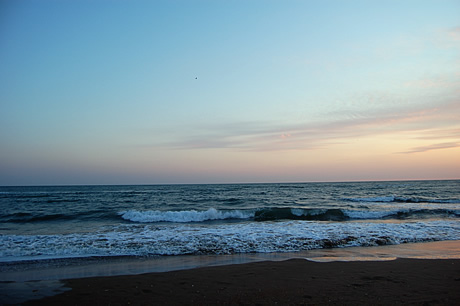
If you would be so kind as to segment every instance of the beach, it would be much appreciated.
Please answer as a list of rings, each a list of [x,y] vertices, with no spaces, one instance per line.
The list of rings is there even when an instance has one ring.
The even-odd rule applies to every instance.
[[[77,305],[211,305],[388,304],[406,303],[452,305],[458,302],[460,246],[460,205],[459,181],[412,181],[390,182],[171,185],[0,187],[0,304]]]
[[[74,279],[64,281],[64,286],[72,289],[54,296],[29,302],[24,305],[319,305],[323,304],[342,305],[379,305],[402,304],[429,305],[460,305],[460,260],[456,259],[437,260],[433,259],[399,259],[387,261],[314,262],[303,259],[292,259],[278,262],[268,261],[226,266],[208,267],[177,271],[131,275]]]
[[[404,304],[427,305],[458,305],[460,280],[460,240],[373,247],[339,248],[312,250],[307,252],[219,256],[183,256],[152,259],[136,259],[122,258],[105,261],[96,260],[78,261],[62,266],[62,262],[36,265],[25,264],[22,271],[18,265],[3,266],[0,288],[1,304],[51,305],[305,305],[337,304],[344,305],[375,305]]]

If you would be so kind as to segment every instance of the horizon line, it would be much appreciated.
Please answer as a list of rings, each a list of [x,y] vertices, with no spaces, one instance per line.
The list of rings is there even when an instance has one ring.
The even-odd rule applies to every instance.
[[[7,187],[84,187],[95,186],[93,187],[102,186],[157,186],[180,185],[246,185],[279,184],[324,184],[328,183],[332,184],[343,183],[359,183],[382,182],[406,182],[429,181],[453,181],[460,180],[460,178],[445,178],[443,179],[387,179],[365,180],[357,180],[335,181],[297,181],[275,182],[238,182],[216,183],[155,183],[125,184],[43,184],[9,185],[0,185],[0,188]]]

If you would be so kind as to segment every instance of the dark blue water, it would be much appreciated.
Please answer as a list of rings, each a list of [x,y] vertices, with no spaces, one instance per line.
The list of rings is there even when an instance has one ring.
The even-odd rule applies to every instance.
[[[21,187],[0,187],[0,261],[98,256],[136,256],[202,254],[226,254],[264,252],[288,252],[322,248],[354,246],[369,246],[415,242],[460,239],[460,180],[448,181],[415,181],[393,182],[267,184],[101,186]]]

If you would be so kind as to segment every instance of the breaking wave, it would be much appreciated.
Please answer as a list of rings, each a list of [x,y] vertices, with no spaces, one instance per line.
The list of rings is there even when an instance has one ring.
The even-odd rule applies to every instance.
[[[364,210],[326,209],[279,208],[270,208],[255,210],[219,210],[212,208],[205,211],[187,210],[189,211],[161,211],[157,210],[149,211],[144,211],[132,210],[119,212],[119,214],[124,220],[139,223],[171,222],[178,223],[188,223],[203,222],[221,220],[252,220],[260,222],[268,221],[289,220],[324,221],[334,221],[336,222],[354,220],[376,220],[399,219],[397,220],[418,218],[449,217],[456,218],[460,217],[460,211],[455,209],[414,209],[374,211]]]
[[[215,220],[238,219],[248,219],[253,216],[253,212],[238,210],[222,211],[211,208],[205,211],[198,211],[194,210],[184,211],[160,211],[156,210],[152,211],[142,211],[132,210],[120,212],[119,215],[124,219],[129,221],[146,223],[159,222],[175,222],[180,223],[197,222],[201,222]]]

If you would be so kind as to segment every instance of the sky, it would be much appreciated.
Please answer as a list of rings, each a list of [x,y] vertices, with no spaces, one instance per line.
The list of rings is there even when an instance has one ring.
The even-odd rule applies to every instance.
[[[289,182],[433,179],[460,179],[460,4],[458,0],[357,1],[185,0],[156,1],[90,0],[73,1],[43,0],[30,1],[0,0],[0,185],[135,184]]]

